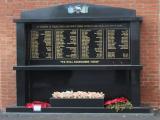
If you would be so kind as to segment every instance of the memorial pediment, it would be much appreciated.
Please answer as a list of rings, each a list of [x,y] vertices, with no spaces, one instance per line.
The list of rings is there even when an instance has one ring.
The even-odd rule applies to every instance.
[[[136,11],[134,10],[122,8],[119,8],[107,6],[98,5],[90,4],[75,3],[73,4],[68,4],[56,6],[49,7],[47,8],[42,8],[34,10],[26,11],[22,12],[21,17],[21,19],[52,19],[67,18],[71,18],[69,17],[76,18],[86,18],[110,18],[117,17],[115,18],[122,17],[136,17]]]

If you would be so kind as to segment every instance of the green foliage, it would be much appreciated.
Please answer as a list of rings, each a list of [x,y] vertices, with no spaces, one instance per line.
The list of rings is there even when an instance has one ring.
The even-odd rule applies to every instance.
[[[107,110],[108,109],[115,110],[117,112],[122,111],[126,109],[132,109],[133,108],[133,104],[132,106],[131,102],[127,101],[128,102],[117,102],[112,104],[106,105]]]

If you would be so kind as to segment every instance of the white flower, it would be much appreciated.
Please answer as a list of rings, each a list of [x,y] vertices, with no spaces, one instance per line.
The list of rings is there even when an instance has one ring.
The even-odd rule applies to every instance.
[[[52,96],[57,99],[103,99],[104,97],[104,93],[102,92],[91,92],[79,91],[75,92],[71,91],[57,92],[58,91],[54,92],[53,92]]]

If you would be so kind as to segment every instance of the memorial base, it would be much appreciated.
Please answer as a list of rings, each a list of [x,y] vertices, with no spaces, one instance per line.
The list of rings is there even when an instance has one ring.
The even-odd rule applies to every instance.
[[[23,107],[11,107],[13,108],[8,108],[7,107],[6,112],[22,112],[37,113],[150,113],[151,111],[151,109],[147,107],[134,107],[134,108],[130,110],[131,109],[122,110],[124,111],[117,112],[114,110],[108,110],[104,108],[98,107],[55,107],[45,108],[40,111],[42,112],[34,112],[32,109]]]

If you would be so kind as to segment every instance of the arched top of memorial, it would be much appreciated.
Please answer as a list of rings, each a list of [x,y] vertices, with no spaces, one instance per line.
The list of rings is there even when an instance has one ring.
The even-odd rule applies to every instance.
[[[48,19],[61,18],[76,17],[96,17],[101,18],[101,17],[105,18],[118,17],[136,17],[136,11],[131,9],[120,8],[107,6],[98,5],[90,4],[78,3],[75,3],[71,4],[67,4],[55,6],[44,8],[36,9],[28,11],[26,11],[22,12],[21,17],[23,19]]]

